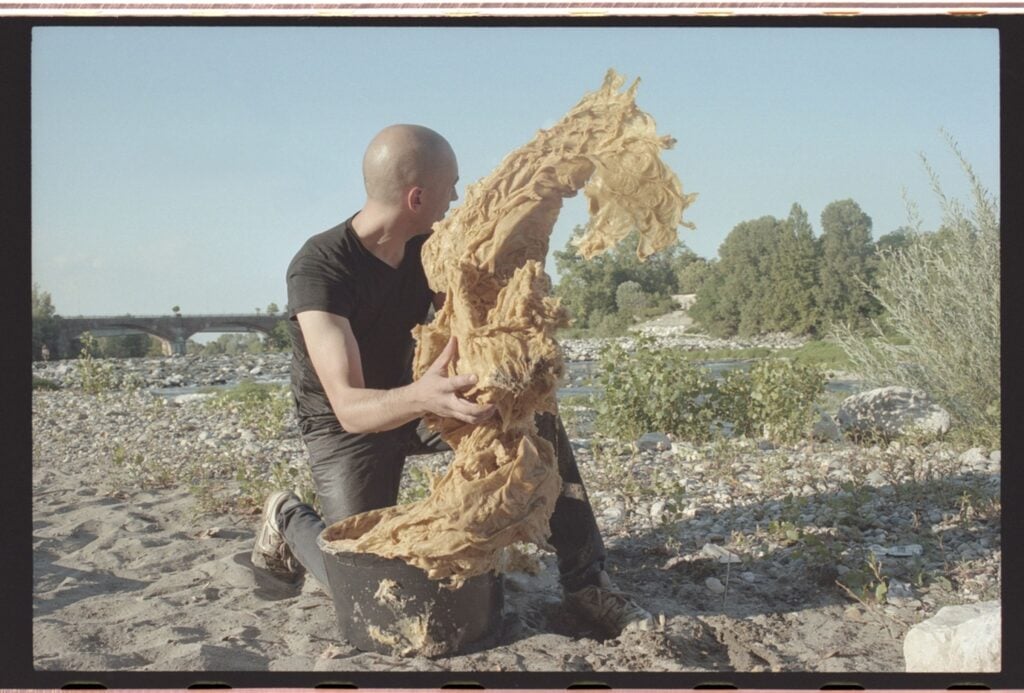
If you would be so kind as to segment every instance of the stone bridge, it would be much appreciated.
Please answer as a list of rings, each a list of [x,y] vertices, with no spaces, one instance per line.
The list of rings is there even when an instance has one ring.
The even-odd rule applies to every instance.
[[[61,317],[59,321],[58,352],[54,358],[66,358],[74,356],[72,344],[81,334],[88,332],[97,337],[129,334],[142,332],[156,337],[163,342],[166,354],[185,355],[187,339],[198,332],[260,332],[269,334],[280,321],[287,318],[282,314],[269,315],[255,314],[202,314],[198,315],[144,316],[91,316]]]

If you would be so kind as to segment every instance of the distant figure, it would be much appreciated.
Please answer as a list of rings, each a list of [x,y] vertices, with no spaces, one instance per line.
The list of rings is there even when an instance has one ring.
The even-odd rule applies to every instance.
[[[50,354],[47,344],[43,344],[41,347],[41,357],[44,362],[48,362]]]

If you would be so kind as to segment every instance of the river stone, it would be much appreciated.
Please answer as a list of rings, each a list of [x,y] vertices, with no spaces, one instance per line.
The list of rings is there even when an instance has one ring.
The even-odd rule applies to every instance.
[[[841,404],[835,418],[842,431],[851,438],[878,438],[889,439],[911,434],[940,435],[949,431],[951,424],[950,414],[943,408],[931,402],[926,393],[905,387],[891,386],[872,390],[850,396]]]
[[[974,604],[943,607],[935,616],[912,627],[904,639],[904,654],[907,672],[997,672],[1001,670],[1001,609],[998,600]]]
[[[812,428],[811,434],[814,440],[826,442],[840,442],[842,439],[842,432],[833,416],[823,413],[817,422],[815,422]]]
[[[725,588],[721,581],[714,577],[708,577],[705,581],[706,587],[712,592],[716,594],[721,594],[725,592]]]
[[[672,445],[672,441],[666,434],[654,432],[649,432],[641,436],[637,441],[637,445],[640,450],[657,450],[661,451],[671,449]]]
[[[982,448],[978,447],[974,447],[966,451],[959,456],[959,462],[964,466],[973,468],[984,467],[988,465],[988,456]]]

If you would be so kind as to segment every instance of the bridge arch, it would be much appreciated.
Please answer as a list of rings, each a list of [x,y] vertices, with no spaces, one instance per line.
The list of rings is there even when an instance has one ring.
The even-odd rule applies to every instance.
[[[199,332],[259,332],[269,335],[284,317],[279,315],[242,315],[234,314],[182,315],[178,314],[170,316],[79,316],[61,319],[58,340],[58,358],[74,357],[72,344],[86,331],[101,336],[111,336],[115,334],[145,333],[157,337],[165,346],[165,354],[184,355],[188,339]]]

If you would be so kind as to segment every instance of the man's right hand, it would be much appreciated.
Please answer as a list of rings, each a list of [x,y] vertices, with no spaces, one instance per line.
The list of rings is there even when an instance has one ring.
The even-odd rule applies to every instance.
[[[447,366],[457,357],[457,340],[453,335],[445,348],[426,371],[413,385],[424,410],[439,416],[453,418],[474,425],[482,424],[495,413],[495,406],[474,403],[459,396],[459,394],[475,385],[478,380],[477,375],[469,374],[446,376]]]

